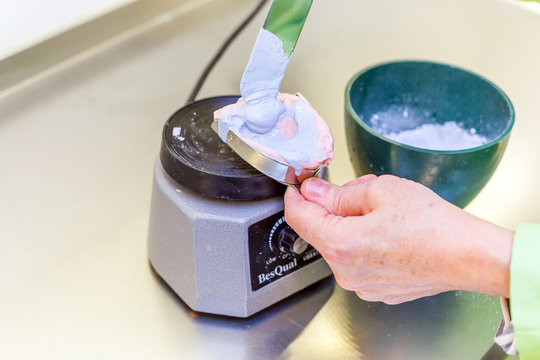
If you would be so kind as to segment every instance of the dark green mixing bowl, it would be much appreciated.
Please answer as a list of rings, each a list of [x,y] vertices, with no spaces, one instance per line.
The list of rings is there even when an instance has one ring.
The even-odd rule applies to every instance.
[[[481,76],[453,66],[429,62],[413,61],[399,61],[375,66],[356,74],[347,85],[345,96],[345,128],[350,158],[357,176],[370,173],[380,174],[392,174],[419,182],[429,187],[442,197],[463,208],[476,196],[489,180],[500,161],[506,147],[515,118],[514,109],[508,97],[495,85]],[[398,143],[379,134],[371,128],[385,128],[393,132],[413,129],[424,124],[442,124],[453,121],[466,129],[474,128],[478,134],[487,138],[488,142],[480,146],[468,149],[447,151],[429,150]]]

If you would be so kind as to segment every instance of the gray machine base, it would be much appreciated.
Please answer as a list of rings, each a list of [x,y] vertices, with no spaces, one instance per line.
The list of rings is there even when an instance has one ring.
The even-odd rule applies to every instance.
[[[251,287],[248,241],[248,226],[284,210],[282,197],[256,201],[234,201],[210,199],[184,188],[169,177],[158,160],[155,166],[148,240],[148,257],[155,270],[189,307],[196,311],[239,317],[248,317],[324,278],[331,275],[331,270],[323,259],[319,259],[255,291]]]

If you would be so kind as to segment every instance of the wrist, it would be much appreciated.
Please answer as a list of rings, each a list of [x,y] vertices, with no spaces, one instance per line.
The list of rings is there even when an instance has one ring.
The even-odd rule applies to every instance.
[[[467,260],[470,264],[470,273],[468,277],[468,283],[464,285],[464,290],[466,290],[509,298],[510,290],[510,265],[514,232],[503,228],[489,222],[474,217],[474,226],[467,241],[468,245]]]

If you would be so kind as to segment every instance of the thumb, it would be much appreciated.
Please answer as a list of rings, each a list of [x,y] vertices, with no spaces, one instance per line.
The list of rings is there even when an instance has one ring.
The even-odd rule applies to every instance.
[[[315,203],[308,201],[293,187],[289,187],[285,194],[285,217],[286,221],[301,237],[312,245],[317,249],[330,239],[334,238],[335,233],[340,230],[339,222],[344,219],[329,213],[322,207]]]
[[[377,177],[372,175],[361,177],[346,185],[341,187],[327,182],[318,178],[310,178],[303,182],[301,189],[301,193],[306,200],[313,202],[324,208],[330,213],[340,216],[347,216],[364,215],[372,211],[374,206],[368,195],[368,190],[370,182]]]

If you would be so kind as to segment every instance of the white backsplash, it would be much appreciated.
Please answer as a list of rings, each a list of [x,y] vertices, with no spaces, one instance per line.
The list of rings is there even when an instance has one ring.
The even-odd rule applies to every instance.
[[[49,0],[45,1],[39,0],[0,0],[0,14],[2,14],[0,24],[0,60],[67,30],[107,12],[127,4],[136,0]]]

